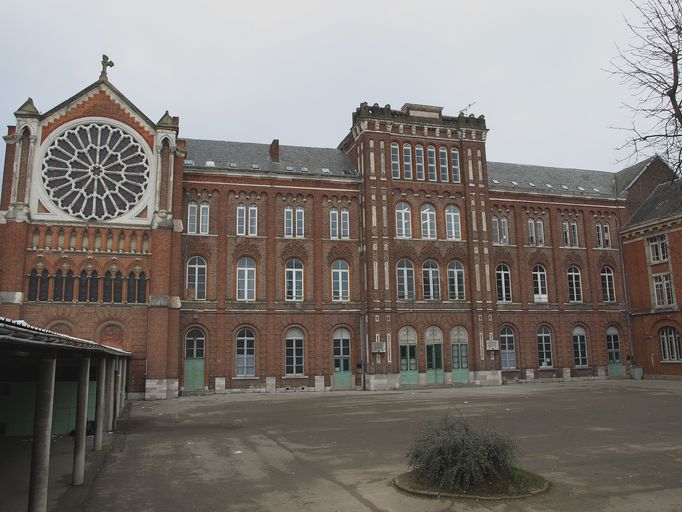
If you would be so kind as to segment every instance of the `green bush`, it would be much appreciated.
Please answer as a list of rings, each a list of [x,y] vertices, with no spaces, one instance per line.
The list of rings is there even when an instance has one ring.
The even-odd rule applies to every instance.
[[[505,478],[511,477],[516,455],[516,444],[510,437],[499,434],[488,427],[473,427],[463,417],[451,418],[447,416],[438,423],[426,425],[418,435],[408,454],[408,463],[420,481],[428,485],[437,486],[441,491],[452,492],[468,492],[477,487],[494,484]]]

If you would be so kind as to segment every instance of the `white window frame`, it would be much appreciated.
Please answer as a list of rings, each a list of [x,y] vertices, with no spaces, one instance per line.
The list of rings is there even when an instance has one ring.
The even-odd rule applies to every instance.
[[[449,181],[449,171],[448,152],[446,147],[442,146],[439,149],[439,158],[440,178],[441,182],[448,183]]]
[[[237,206],[236,229],[236,234],[243,237],[246,233],[246,205],[240,202]]]
[[[293,328],[288,330],[285,336],[285,375],[290,376],[300,376],[304,375],[305,363],[305,341],[303,332],[297,328]]]
[[[332,301],[337,302],[346,302],[350,300],[349,279],[349,264],[344,260],[339,259],[334,261],[332,265]]]
[[[567,270],[568,290],[568,299],[570,303],[583,303],[583,298],[581,272],[579,268],[575,265],[570,265]]]
[[[420,181],[425,181],[424,162],[424,151],[422,145],[415,145],[415,159],[416,179]]]
[[[391,161],[392,179],[400,179],[400,148],[398,142],[392,142],[391,145]]]
[[[197,234],[197,219],[198,205],[195,200],[188,203],[188,212],[187,229],[187,233],[192,234]]]
[[[545,267],[540,264],[536,264],[532,270],[534,302],[537,303],[548,303],[547,274]]]
[[[602,230],[602,226],[600,223],[596,223],[595,226],[596,248],[603,248],[604,246],[603,235]]]
[[[304,223],[305,215],[305,211],[303,206],[297,206],[295,210],[295,237],[301,238],[305,236],[305,221]]]
[[[536,245],[536,235],[535,220],[531,218],[529,218],[527,222],[528,228],[528,241],[529,245],[534,246]]]
[[[396,238],[412,238],[411,226],[411,208],[409,204],[404,202],[399,202],[396,206]]]
[[[412,160],[411,145],[407,143],[403,143],[403,178],[406,180],[413,180],[412,167]]]
[[[299,302],[304,300],[304,267],[301,261],[295,258],[288,260],[285,264],[285,300]]]
[[[284,237],[293,237],[294,231],[294,226],[293,207],[289,206],[284,206]]]
[[[662,274],[654,275],[653,279],[655,295],[656,307],[667,307],[675,304],[675,297],[672,282],[672,277],[670,273],[664,273]]]
[[[427,148],[428,173],[428,180],[434,182],[438,180],[437,172],[436,155],[436,150],[434,146],[430,145]]]
[[[569,222],[565,220],[563,221],[562,222],[562,226],[563,246],[566,247],[570,247],[571,245],[571,240]]]
[[[350,239],[350,226],[349,228],[350,220],[350,214],[349,209],[344,207],[340,212],[340,235],[341,239]]]
[[[188,297],[189,300],[206,300],[206,289],[207,267],[206,260],[199,256],[192,256],[187,263],[187,270],[186,289],[188,290],[192,289],[194,292],[193,296]]]
[[[256,263],[251,257],[243,257],[238,260],[236,278],[237,284],[236,288],[237,292],[236,297],[236,301],[255,301],[256,297]]]
[[[584,328],[580,326],[576,326],[573,330],[572,335],[574,362],[574,367],[583,368],[588,366],[587,343],[586,332]]]
[[[537,239],[537,246],[544,246],[545,244],[544,227],[544,221],[541,219],[536,219]]]
[[[330,212],[330,239],[339,239],[339,212],[337,208],[331,208],[329,214]]]
[[[497,302],[507,303],[512,302],[511,273],[510,268],[505,264],[499,264],[496,268],[496,278]]]
[[[653,263],[667,262],[669,258],[669,253],[667,239],[666,234],[653,237],[648,239],[650,256],[650,261]]]
[[[660,351],[661,361],[666,362],[673,361],[677,362],[682,361],[682,348],[680,345],[680,336],[678,331],[673,327],[667,326],[660,329],[659,334]]]
[[[448,282],[448,296],[449,300],[466,300],[464,266],[460,261],[454,260],[449,263],[447,268]]]
[[[437,239],[436,222],[436,211],[434,206],[430,204],[424,204],[421,208],[421,231],[422,239]]]
[[[459,152],[457,148],[451,148],[451,166],[452,174],[451,178],[453,183],[461,183],[460,163],[459,158]]]
[[[571,229],[571,246],[574,247],[579,247],[579,243],[578,226],[576,221],[571,221],[570,225]]]
[[[204,201],[200,204],[199,213],[200,211],[199,220],[200,220],[199,227],[199,233],[203,235],[208,234],[209,232],[210,208],[208,201]]]
[[[252,377],[256,376],[256,359],[255,352],[256,348],[255,343],[256,339],[253,330],[249,328],[241,328],[237,334],[236,339],[236,377]]]
[[[538,347],[538,368],[553,368],[552,339],[551,330],[545,325],[541,325],[537,331],[536,336]]]
[[[401,259],[396,266],[396,286],[397,300],[415,300],[415,287],[414,264],[409,260],[405,259]]]
[[[440,300],[441,296],[440,291],[440,277],[439,266],[437,262],[433,260],[428,260],[423,263],[422,268],[423,296],[425,300]]]
[[[615,283],[614,272],[612,268],[608,266],[603,266],[600,273],[602,288],[602,301],[606,303],[612,303],[616,302]]]
[[[455,205],[448,205],[445,212],[446,220],[446,236],[448,240],[461,240],[461,222],[460,209]]]
[[[258,207],[254,202],[249,205],[248,230],[248,236],[254,237],[258,235]]]
[[[509,326],[503,326],[499,333],[500,352],[500,356],[502,369],[516,369],[515,337],[514,330]]]

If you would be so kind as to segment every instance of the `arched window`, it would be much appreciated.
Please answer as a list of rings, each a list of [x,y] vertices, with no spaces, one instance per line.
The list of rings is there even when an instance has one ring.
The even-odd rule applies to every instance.
[[[123,300],[123,279],[121,271],[117,271],[114,278],[113,293],[113,302],[117,303],[121,303]]]
[[[661,356],[661,361],[682,361],[682,352],[680,344],[680,339],[679,332],[673,327],[668,326],[663,328],[659,332],[659,336]]]
[[[411,238],[411,210],[409,204],[400,201],[396,206],[396,237],[401,238]]]
[[[255,336],[253,332],[250,328],[243,328],[237,333],[236,342],[236,375],[239,377],[247,377],[256,375],[255,342]]]
[[[78,284],[79,284],[78,291],[78,302],[87,302],[88,298],[88,278],[87,273],[84,269],[80,274]]]
[[[138,280],[138,286],[136,300],[137,298],[137,303],[146,303],[147,299],[147,279],[144,272],[140,272]]]
[[[336,328],[332,335],[333,348],[334,372],[351,372],[351,364],[350,331],[345,328]]]
[[[541,368],[547,368],[552,367],[552,357],[551,334],[550,330],[547,326],[543,325],[538,328],[537,334],[538,354],[538,366]]]
[[[568,281],[569,302],[582,302],[582,294],[581,275],[580,271],[577,266],[571,265],[568,269],[567,273]]]
[[[188,300],[206,300],[206,275],[207,267],[206,262],[203,257],[194,256],[187,262],[187,290],[186,295]],[[129,302],[135,302],[135,295],[133,295],[133,299],[132,301],[129,292]]]
[[[194,234],[197,232],[197,203],[194,201],[190,201],[188,204],[187,233]]]
[[[608,266],[604,266],[601,270],[601,275],[602,297],[603,302],[615,302],[616,300],[615,290],[614,273],[612,269]]]
[[[113,294],[113,281],[112,276],[110,271],[107,271],[104,276],[103,281],[103,302],[107,303],[112,302]]]
[[[453,261],[448,264],[448,298],[451,300],[465,300],[464,265],[458,261]]]
[[[187,333],[185,337],[185,358],[196,358],[200,359],[205,357],[205,342],[206,340],[204,332],[200,329],[196,328],[192,328]]]
[[[428,146],[427,150],[428,166],[428,175],[429,181],[437,181],[436,160],[436,151],[434,146]]]
[[[244,257],[239,260],[237,266],[237,300],[242,301],[254,301],[256,297],[255,288],[256,290],[256,265],[254,260],[248,257]]]
[[[446,148],[441,146],[439,149],[439,156],[440,176],[440,180],[445,183],[449,182],[449,174],[448,153]]]
[[[512,369],[516,367],[515,340],[514,332],[512,328],[507,325],[500,330],[500,350],[501,364],[503,369]]]
[[[72,302],[74,299],[74,283],[75,281],[73,273],[70,269],[66,274],[64,282],[64,296],[63,300],[66,302]]]
[[[450,339],[451,337],[451,354],[452,368],[453,370],[462,369],[468,369],[468,333],[465,327],[461,326],[457,326],[452,329]]]
[[[414,270],[412,262],[403,258],[397,264],[396,278],[397,300],[415,300],[414,274]]]
[[[128,276],[127,285],[127,303],[136,303],[137,283],[137,279],[133,271],[131,271]],[[195,298],[194,294],[196,289],[190,288],[188,284],[187,299]],[[189,269],[188,271],[188,282],[189,280]],[[190,298],[190,289],[192,293]]]
[[[393,179],[400,179],[400,166],[399,147],[398,143],[394,142],[391,145],[391,170]]]
[[[459,154],[458,149],[452,147],[451,152],[451,157],[452,179],[452,183],[461,183]]]
[[[28,294],[28,300],[33,301],[37,300],[38,279],[36,270],[34,268],[29,275]]]
[[[460,211],[458,207],[454,205],[448,205],[445,210],[446,224],[446,234],[448,240],[461,240],[461,226]]]
[[[401,329],[399,333],[400,357],[400,372],[412,371],[416,372],[418,369],[417,357],[416,353],[417,335],[416,331],[412,327],[406,326]]]
[[[584,328],[580,326],[576,326],[573,330],[572,334],[574,358],[574,365],[577,367],[586,367],[588,364],[586,337],[586,332]]]
[[[347,301],[350,299],[349,292],[349,267],[347,262],[343,260],[335,260],[332,265],[332,301]]]
[[[304,296],[303,283],[303,264],[297,259],[291,259],[286,262],[285,267],[285,299],[292,301],[302,301]]]
[[[423,295],[425,300],[440,300],[440,277],[438,264],[433,260],[428,260],[424,262],[422,270],[423,282]]]
[[[200,206],[200,234],[209,234],[209,204],[207,201],[203,201]]]
[[[403,146],[403,178],[407,180],[413,179],[412,170],[412,161],[411,146],[406,143]]]
[[[417,180],[425,180],[424,163],[424,155],[423,146],[417,145],[415,148],[415,153],[416,161],[415,159],[416,167],[416,176]]]
[[[511,277],[511,273],[509,267],[505,264],[499,264],[496,268],[496,277],[497,299],[498,302],[512,302]]]
[[[421,223],[422,239],[437,239],[436,226],[436,214],[435,209],[431,204],[426,204],[421,207]]]
[[[609,364],[617,364],[621,363],[621,356],[620,345],[619,332],[617,328],[613,326],[609,326],[606,332],[607,346],[607,351],[609,360]]]
[[[64,277],[62,271],[58,270],[55,275],[53,282],[53,292],[52,301],[63,301],[64,285]]]
[[[48,270],[44,270],[39,276],[38,281],[38,301],[47,301],[49,297],[49,281],[50,279]]]
[[[544,303],[548,302],[547,277],[545,267],[539,264],[533,267],[532,272],[533,285],[534,301],[537,303]]]
[[[291,328],[286,332],[285,341],[285,371],[286,375],[304,375],[304,335],[302,330],[298,328]]]
[[[89,280],[88,287],[88,302],[98,302],[99,298],[99,279],[97,271],[92,271],[89,277],[88,282]]]

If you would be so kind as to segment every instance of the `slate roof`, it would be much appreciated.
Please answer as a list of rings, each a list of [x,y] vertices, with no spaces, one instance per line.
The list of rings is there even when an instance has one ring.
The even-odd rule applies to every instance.
[[[655,155],[622,170],[616,173],[616,188],[619,194],[620,194],[629,188],[629,187],[646,167],[657,157]]]
[[[615,198],[615,179],[616,173],[602,171],[578,169],[549,167],[530,165],[495,162],[488,162],[488,171],[490,191],[515,191],[532,192],[541,194],[562,195],[601,198]]]
[[[185,149],[187,154],[185,162],[185,170],[197,168],[211,168],[241,172],[247,171],[257,173],[269,172],[293,175],[310,175],[314,176],[351,178],[359,176],[353,164],[343,151],[333,148],[319,148],[279,145],[280,161],[274,163],[270,157],[269,144],[191,139],[185,139],[186,143]],[[213,166],[205,163],[213,161]]]
[[[635,213],[631,217],[626,225],[628,227],[633,225],[667,218],[682,214],[682,202],[680,199],[682,196],[682,179],[678,179],[673,181],[668,181],[657,186],[654,190]]]

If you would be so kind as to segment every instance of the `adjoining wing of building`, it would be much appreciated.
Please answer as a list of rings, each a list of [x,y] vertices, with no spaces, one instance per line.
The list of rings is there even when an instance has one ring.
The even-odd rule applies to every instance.
[[[30,99],[15,113],[17,125],[9,127],[1,203],[0,314],[79,338],[91,339],[132,352],[128,385],[131,397],[170,398],[184,392],[262,390],[388,389],[409,386],[472,384],[486,385],[537,379],[601,378],[626,375],[632,362],[644,364],[646,375],[680,375],[679,319],[674,262],[679,260],[680,187],[661,158],[653,157],[617,173],[493,162],[486,160],[486,122],[482,115],[443,115],[442,108],[406,103],[401,109],[363,103],[352,115],[352,126],[337,148],[318,148],[179,138],[180,120],[167,113],[155,124],[102,75],[101,79],[42,115]]]

